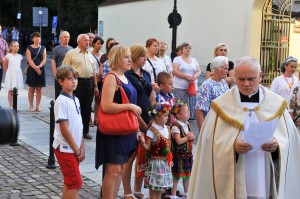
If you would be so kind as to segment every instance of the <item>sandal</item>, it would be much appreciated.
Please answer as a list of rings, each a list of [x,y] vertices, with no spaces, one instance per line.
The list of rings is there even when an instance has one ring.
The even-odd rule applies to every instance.
[[[39,112],[43,111],[42,110],[40,107],[36,107],[36,111]]]
[[[126,194],[124,195],[124,199],[126,198],[135,199],[133,194],[132,193],[130,194]]]
[[[34,108],[33,107],[29,107],[29,112],[34,112]]]
[[[148,199],[149,197],[148,196],[144,196],[146,195],[142,192],[133,192],[133,195],[138,199]]]
[[[182,198],[185,199],[187,198],[188,194],[186,193],[182,193]]]

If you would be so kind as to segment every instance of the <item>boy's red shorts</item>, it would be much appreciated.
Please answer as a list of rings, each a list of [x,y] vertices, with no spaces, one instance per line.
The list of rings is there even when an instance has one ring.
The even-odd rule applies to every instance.
[[[68,153],[60,152],[58,147],[58,149],[54,149],[54,152],[61,170],[62,174],[64,178],[64,183],[67,187],[69,189],[80,189],[82,186],[82,181],[79,169],[79,162],[74,153]]]

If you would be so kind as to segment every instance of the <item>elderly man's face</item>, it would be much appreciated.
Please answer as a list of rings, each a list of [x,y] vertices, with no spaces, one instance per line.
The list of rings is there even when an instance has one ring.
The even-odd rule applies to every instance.
[[[63,32],[61,35],[60,39],[62,44],[65,45],[67,45],[69,43],[70,37],[69,33],[67,32]]]
[[[87,50],[89,47],[89,39],[88,35],[83,35],[78,42],[78,45],[81,50]]]
[[[257,68],[251,63],[245,63],[239,66],[235,69],[235,73],[236,83],[238,87],[240,92],[244,95],[249,95],[254,94],[257,90],[262,77],[262,73],[257,71]]]

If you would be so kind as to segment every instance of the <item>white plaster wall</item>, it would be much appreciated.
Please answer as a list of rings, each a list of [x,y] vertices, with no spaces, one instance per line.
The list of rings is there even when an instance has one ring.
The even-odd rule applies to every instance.
[[[294,25],[296,24],[291,24],[290,35],[290,45],[289,54],[290,56],[294,56],[298,58],[299,60],[300,58],[300,33],[295,33],[294,30]],[[297,21],[297,23],[300,23],[300,22]]]
[[[213,57],[213,50],[216,44],[220,42],[226,42],[229,47],[229,59],[233,61],[242,56],[248,55],[249,49],[251,18],[251,11],[254,0],[177,0],[177,8],[183,19],[177,31],[177,46],[184,41],[190,42],[193,47],[192,54],[198,61],[203,70],[206,65],[210,62]],[[103,38],[105,39],[110,36],[114,36],[118,42],[128,45],[138,42],[144,44],[148,38],[155,37],[160,40],[165,40],[169,45],[169,54],[171,50],[172,31],[167,21],[168,14],[172,12],[174,0],[147,0],[131,3],[127,3],[109,6],[98,7],[98,20],[103,20]]]

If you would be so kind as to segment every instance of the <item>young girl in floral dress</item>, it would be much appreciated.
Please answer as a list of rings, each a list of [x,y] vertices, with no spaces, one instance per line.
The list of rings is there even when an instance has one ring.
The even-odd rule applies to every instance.
[[[153,123],[149,128],[146,134],[146,143],[140,140],[140,144],[147,150],[149,160],[148,162],[148,166],[145,172],[145,188],[149,188],[149,195],[151,199],[160,199],[163,192],[167,189],[173,186],[173,182],[171,171],[172,158],[171,147],[171,135],[170,128],[165,125],[168,119],[168,115],[171,108],[168,103],[157,103],[149,110],[149,114],[153,119]]]
[[[177,102],[173,105],[172,109],[172,113],[176,119],[172,126],[171,130],[172,134],[172,152],[174,156],[173,161],[174,164],[172,168],[173,182],[173,186],[171,191],[172,195],[171,194],[170,198],[179,198],[176,196],[177,186],[180,178],[183,180],[183,185],[184,189],[183,198],[187,198],[187,194],[190,176],[192,167],[193,159],[192,148],[193,144],[192,142],[195,138],[195,137],[188,122],[189,117],[190,113],[187,105],[181,100],[177,100]]]

